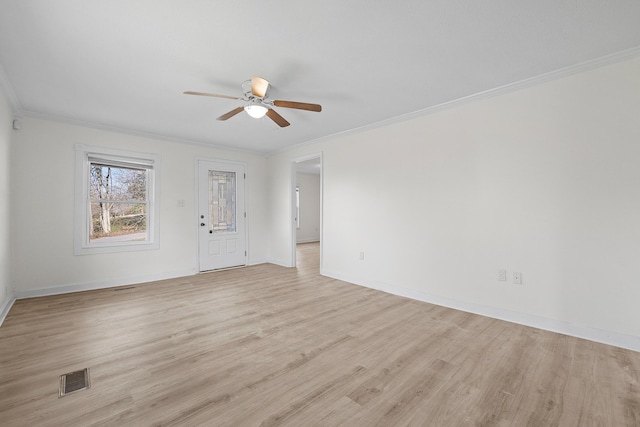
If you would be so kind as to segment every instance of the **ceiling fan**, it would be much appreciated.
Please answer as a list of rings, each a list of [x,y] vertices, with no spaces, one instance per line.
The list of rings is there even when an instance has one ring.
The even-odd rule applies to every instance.
[[[260,118],[266,115],[278,125],[281,127],[285,127],[291,124],[272,108],[275,107],[291,108],[309,111],[320,112],[322,108],[321,105],[308,103],[280,100],[267,100],[270,83],[265,79],[253,76],[250,80],[244,81],[241,86],[245,96],[239,97],[201,92],[189,91],[182,92],[188,95],[208,96],[220,98],[233,99],[243,101],[244,105],[236,108],[218,117],[217,120],[224,121],[234,116],[244,110],[252,117],[256,118]]]

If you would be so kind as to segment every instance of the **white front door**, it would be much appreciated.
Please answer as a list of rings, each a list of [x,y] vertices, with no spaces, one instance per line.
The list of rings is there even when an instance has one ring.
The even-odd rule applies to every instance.
[[[199,270],[204,271],[246,265],[247,256],[246,247],[245,179],[245,166],[241,164],[199,160],[198,165],[198,219],[199,241]]]

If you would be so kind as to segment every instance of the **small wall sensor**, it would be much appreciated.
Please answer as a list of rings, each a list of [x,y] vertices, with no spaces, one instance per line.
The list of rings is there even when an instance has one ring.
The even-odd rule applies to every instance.
[[[16,130],[20,130],[22,126],[20,121],[18,119],[14,119],[13,122],[13,129]]]

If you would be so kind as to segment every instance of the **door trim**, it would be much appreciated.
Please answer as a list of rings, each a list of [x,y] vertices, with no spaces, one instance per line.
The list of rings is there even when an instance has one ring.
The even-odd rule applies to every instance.
[[[249,205],[249,199],[246,182],[250,177],[247,163],[243,162],[207,157],[196,157],[194,163],[194,199],[192,216],[194,226],[195,244],[196,268],[198,273],[205,273],[219,270],[201,270],[200,261],[200,251],[199,220],[198,214],[199,204],[199,161],[227,164],[239,166],[243,166],[245,171],[246,177],[243,181],[244,191],[244,212],[246,212],[245,225],[245,246],[247,254],[245,257],[245,265],[240,267],[245,267],[249,265],[250,248],[249,247],[249,221],[250,215],[248,207]]]

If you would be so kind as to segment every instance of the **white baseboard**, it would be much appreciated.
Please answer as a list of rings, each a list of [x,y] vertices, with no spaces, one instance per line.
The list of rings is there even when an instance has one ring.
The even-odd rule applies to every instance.
[[[292,267],[291,262],[292,261],[286,261],[273,259],[269,259],[267,262],[271,264],[274,264],[283,267],[290,268]]]
[[[181,271],[154,274],[150,275],[132,277],[113,279],[101,281],[82,283],[51,287],[22,291],[17,292],[16,299],[20,299],[77,292],[91,290],[130,285],[194,275],[198,273],[196,270],[187,270]]]
[[[15,296],[10,296],[6,301],[2,307],[0,311],[0,325],[1,327],[3,323],[11,308],[13,304],[16,300]]]
[[[568,322],[550,319],[529,314],[517,312],[505,309],[464,302],[418,291],[369,280],[365,280],[340,273],[322,269],[320,274],[357,285],[412,299],[472,313],[567,335],[615,346],[640,352],[640,337],[633,336],[602,330]],[[20,291],[6,301],[0,312],[0,327],[6,317],[14,302],[18,299],[60,294],[136,284],[193,275],[199,273],[193,270],[175,272],[110,280],[37,289],[25,291]],[[290,267],[287,262],[276,260],[268,260],[267,262],[285,267]],[[252,265],[263,263],[267,261],[253,260]]]
[[[464,302],[418,291],[369,280],[365,280],[347,275],[322,269],[320,274],[333,278],[361,286],[412,299],[467,312],[562,334],[640,352],[640,337],[611,332],[569,322],[550,319],[534,315],[499,308]]]
[[[296,241],[297,244],[308,243],[312,243],[321,241],[320,240],[320,239],[316,237],[316,238],[301,239]]]

